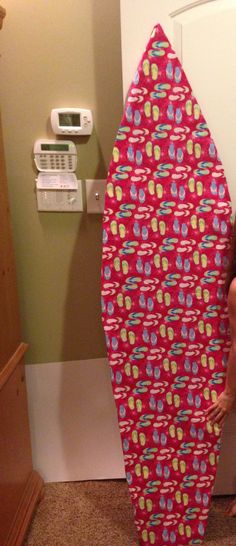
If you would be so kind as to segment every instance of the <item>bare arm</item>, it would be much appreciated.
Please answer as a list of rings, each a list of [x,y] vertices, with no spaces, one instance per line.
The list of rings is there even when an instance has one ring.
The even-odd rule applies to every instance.
[[[231,348],[228,361],[226,377],[225,391],[230,394],[234,394],[236,397],[236,279],[234,279],[231,284],[229,291],[228,298],[228,307],[229,317],[231,336]]]
[[[218,398],[216,402],[209,407],[206,413],[208,418],[212,424],[218,423],[221,427],[228,414],[229,414],[236,399],[236,279],[234,279],[230,286],[228,297],[228,306],[231,337],[231,347],[227,367],[225,389]]]

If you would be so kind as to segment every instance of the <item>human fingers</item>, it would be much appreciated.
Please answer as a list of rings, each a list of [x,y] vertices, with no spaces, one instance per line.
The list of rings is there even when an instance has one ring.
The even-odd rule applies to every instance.
[[[208,416],[208,420],[210,420],[214,418],[221,410],[221,409],[218,405],[214,408],[213,408],[211,412],[209,412]]]
[[[207,408],[205,412],[208,417],[218,406],[218,405],[215,401],[215,404],[213,404]]]
[[[213,409],[214,411],[214,408],[218,407],[218,402],[216,402],[210,406],[206,409],[206,414],[209,414]]]
[[[218,423],[218,424],[221,429],[227,417],[227,414],[223,415],[225,416],[222,416]]]
[[[217,423],[219,424],[220,420],[226,416],[224,415],[226,415],[224,410],[223,409],[219,409],[218,413],[212,418],[210,422],[211,422],[212,426],[213,425]]]

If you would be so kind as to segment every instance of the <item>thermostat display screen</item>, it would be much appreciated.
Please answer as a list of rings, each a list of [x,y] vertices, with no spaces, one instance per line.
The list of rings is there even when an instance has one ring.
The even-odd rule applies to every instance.
[[[69,146],[66,144],[41,144],[41,150],[44,151],[69,151]]]
[[[81,117],[79,113],[59,113],[59,122],[60,126],[65,127],[80,127],[81,125]]]
[[[51,110],[51,120],[52,128],[55,134],[62,135],[73,135],[78,136],[89,135],[92,133],[93,125],[93,119],[91,110],[82,108],[74,108],[67,107],[63,108],[56,108]]]

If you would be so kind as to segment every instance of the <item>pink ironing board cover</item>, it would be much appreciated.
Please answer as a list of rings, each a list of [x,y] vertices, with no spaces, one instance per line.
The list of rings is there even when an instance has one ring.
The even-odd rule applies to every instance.
[[[135,513],[135,520],[141,545],[177,546],[201,544],[204,536],[212,490],[214,483],[220,444],[220,431],[217,425],[213,428],[206,420],[205,411],[223,389],[230,342],[224,284],[231,227],[230,220],[231,210],[230,199],[222,165],[207,125],[184,72],[160,25],[156,25],[129,90],[124,113],[115,143],[108,176],[103,223],[102,313],[112,380],[122,442],[127,480]]]

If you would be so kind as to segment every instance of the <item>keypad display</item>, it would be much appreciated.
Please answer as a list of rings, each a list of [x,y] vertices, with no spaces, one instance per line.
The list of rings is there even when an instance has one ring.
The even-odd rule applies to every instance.
[[[35,142],[34,149],[34,158],[37,169],[40,171],[53,172],[51,171],[60,172],[75,172],[77,165],[77,153],[75,145],[72,141],[68,141],[39,140]]]

